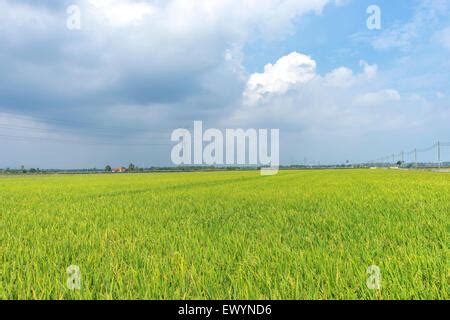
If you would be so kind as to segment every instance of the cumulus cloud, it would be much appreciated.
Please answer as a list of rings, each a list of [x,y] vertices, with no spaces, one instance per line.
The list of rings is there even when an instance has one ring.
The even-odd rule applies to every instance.
[[[295,52],[293,52],[281,58],[274,64],[269,64],[265,65],[263,73],[255,73],[251,75],[247,83],[246,89],[244,93],[244,99],[246,104],[254,104],[265,97],[280,94],[286,93],[289,89],[298,84],[306,83],[312,80],[316,74],[316,62],[308,56]]]
[[[264,0],[260,1],[248,0],[237,2],[233,0],[200,1],[171,0],[167,1],[119,0],[81,0],[77,2],[81,10],[81,30],[70,31],[66,27],[67,7],[72,1],[61,1],[55,6],[46,1],[39,4],[25,0],[16,1],[0,0],[0,36],[2,40],[2,48],[0,52],[0,87],[6,107],[24,112],[41,112],[58,113],[62,105],[67,117],[80,117],[88,113],[92,117],[105,115],[107,109],[121,105],[141,105],[145,111],[155,105],[166,105],[168,109],[179,108],[181,114],[191,105],[197,105],[191,112],[192,116],[202,108],[219,110],[240,99],[245,83],[246,74],[241,65],[243,46],[252,39],[274,39],[290,33],[295,19],[310,12],[320,12],[329,0]],[[221,91],[226,86],[226,95]]]
[[[302,53],[292,52],[267,65],[259,72],[248,74],[244,66],[246,46],[250,43],[281,40],[291,35],[298,19],[307,14],[320,14],[328,3],[342,4],[348,1],[316,0],[201,0],[197,1],[179,0],[81,0],[74,2],[81,8],[81,30],[66,29],[67,8],[73,1],[0,0],[0,94],[2,98],[0,109],[23,115],[40,116],[43,121],[38,123],[44,132],[50,126],[44,122],[47,116],[61,120],[81,120],[95,126],[110,125],[119,127],[166,131],[176,127],[189,125],[193,120],[202,119],[213,125],[218,122],[228,126],[240,125],[246,127],[257,124],[272,125],[290,130],[325,132],[354,132],[415,122],[408,114],[414,112],[419,121],[426,121],[430,106],[424,98],[414,102],[414,106],[404,113],[393,110],[408,103],[406,95],[392,84],[385,84],[379,77],[379,67],[374,63],[360,62],[360,68],[341,66],[332,70],[319,73],[314,58]],[[379,48],[396,41],[413,43],[414,37],[399,36],[387,30],[384,44],[380,43]],[[400,33],[414,35],[414,28],[401,28]],[[89,133],[87,129],[71,133],[75,136]],[[118,131],[119,136],[132,135],[126,130]]]
[[[88,0],[86,4],[90,4],[96,9],[96,14],[103,15],[109,24],[119,26],[124,26],[131,23],[137,24],[141,23],[144,18],[151,18],[151,16],[156,14],[156,7],[146,2],[136,2],[124,0]]]
[[[378,66],[361,60],[360,64],[361,70],[357,72],[345,66],[339,67],[323,75],[317,74],[315,61],[309,56],[294,52],[281,58],[273,65],[266,66],[264,72],[250,75],[242,103],[227,121],[229,123],[237,123],[243,126],[251,124],[256,127],[271,127],[284,128],[285,132],[298,132],[308,135],[308,139],[326,136],[335,142],[345,138],[369,134],[386,134],[392,130],[418,128],[424,126],[439,113],[441,119],[448,118],[448,110],[444,107],[432,107],[428,100],[422,97],[418,100],[414,95],[408,95],[403,98],[399,91],[393,88],[383,88],[383,81],[378,75]]]
[[[377,65],[371,65],[361,59],[360,64],[363,68],[363,72],[357,75],[354,74],[352,70],[346,67],[340,67],[331,71],[325,75],[325,81],[327,85],[335,87],[346,88],[353,86],[356,84],[364,82],[371,79],[375,77],[378,69]]]
[[[303,129],[323,121],[326,117],[330,124],[335,122],[327,118],[342,107],[341,102],[353,94],[350,87],[361,87],[375,77],[377,72],[377,66],[361,61],[362,72],[355,74],[350,68],[340,67],[322,76],[316,72],[316,61],[304,54],[293,52],[279,59],[274,65],[270,64],[266,65],[264,72],[250,75],[247,84],[243,97],[243,103],[234,113],[230,122],[241,122],[260,123],[275,122],[279,126],[295,127]]]
[[[93,127],[102,125],[125,128],[114,133],[120,136],[131,137],[130,128],[164,132],[180,126],[185,126],[197,119],[214,121],[221,118],[240,103],[248,76],[242,64],[244,46],[251,41],[271,41],[284,38],[293,32],[296,19],[306,14],[318,14],[331,0],[242,0],[191,1],[181,0],[93,0],[63,1],[0,0],[0,37],[2,41],[0,51],[0,92],[2,99],[0,109],[20,115],[56,119],[63,136],[65,120],[87,122]],[[81,30],[69,30],[66,26],[69,15],[67,8],[71,5],[78,5],[81,13]],[[89,129],[80,130],[73,135],[97,135]]]
[[[393,89],[386,89],[379,91],[366,93],[355,97],[354,102],[355,106],[378,106],[390,102],[400,101],[401,97],[398,91]]]

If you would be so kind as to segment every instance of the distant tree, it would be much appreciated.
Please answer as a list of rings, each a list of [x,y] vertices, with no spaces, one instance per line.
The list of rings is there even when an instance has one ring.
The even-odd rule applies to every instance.
[[[111,166],[109,165],[108,164],[105,168],[105,172],[111,172],[112,170]]]
[[[398,161],[397,164],[398,166],[402,166],[403,162],[402,161]]]
[[[23,165],[22,164],[21,169],[22,173],[26,173],[27,171]]]
[[[35,173],[38,171],[34,168],[30,168],[29,172],[31,173]]]
[[[136,166],[132,163],[130,163],[128,167],[128,171],[132,172],[136,170]]]

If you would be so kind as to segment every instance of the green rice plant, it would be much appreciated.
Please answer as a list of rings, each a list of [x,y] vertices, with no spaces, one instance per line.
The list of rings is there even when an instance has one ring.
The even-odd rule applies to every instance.
[[[383,170],[315,170],[311,171],[280,171],[279,175],[261,177],[257,171],[94,175],[0,176],[0,299],[448,299],[448,231],[450,207],[450,175],[445,173]],[[381,288],[375,291],[367,286],[367,268],[372,265],[379,266],[381,273]],[[74,290],[67,286],[67,268],[73,264],[80,268],[80,288]]]

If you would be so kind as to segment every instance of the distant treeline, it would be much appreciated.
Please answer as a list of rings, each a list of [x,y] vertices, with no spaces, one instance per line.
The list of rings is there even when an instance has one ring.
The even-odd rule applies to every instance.
[[[131,164],[126,170],[125,172],[115,173],[110,166],[107,166],[103,169],[95,168],[73,169],[51,169],[29,168],[22,167],[20,168],[10,168],[0,169],[0,174],[68,174],[97,174],[101,173],[108,174],[135,173],[162,172],[184,172],[207,171],[228,171],[251,170],[259,170],[262,168],[258,166],[190,166],[154,167],[142,168]],[[344,169],[365,168],[378,167],[383,168],[392,167],[392,164],[380,163],[371,163],[369,164],[360,164],[352,165],[348,164],[336,165],[298,165],[280,166],[280,170],[289,170],[300,169],[304,170],[313,169]],[[418,163],[417,168],[435,168],[439,166],[435,163]],[[412,163],[398,165],[402,168],[416,168],[416,165]],[[450,167],[450,162],[443,162],[440,167]]]

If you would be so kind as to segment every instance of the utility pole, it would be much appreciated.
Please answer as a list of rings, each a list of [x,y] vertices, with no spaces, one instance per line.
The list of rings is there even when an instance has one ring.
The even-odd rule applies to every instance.
[[[402,151],[401,153],[402,165],[404,162],[404,151]]]
[[[416,170],[418,168],[417,159],[417,149],[415,147],[414,151],[415,163]]]
[[[395,166],[395,156],[396,155],[392,154],[392,162]]]
[[[440,147],[440,143],[439,140],[437,144],[438,150],[438,165],[440,169],[441,167],[441,160]]]

